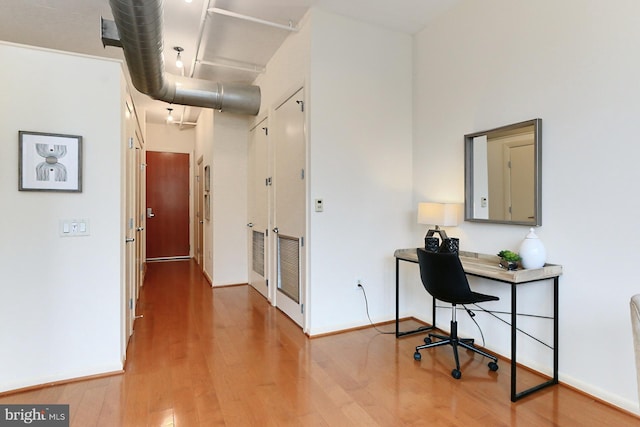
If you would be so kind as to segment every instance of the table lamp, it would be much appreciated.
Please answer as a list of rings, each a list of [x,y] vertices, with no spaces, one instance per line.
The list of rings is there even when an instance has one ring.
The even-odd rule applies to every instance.
[[[420,224],[434,225],[435,229],[429,229],[425,237],[425,243],[428,237],[432,237],[437,233],[443,241],[448,238],[446,231],[440,228],[440,226],[457,226],[459,222],[459,204],[451,203],[439,203],[430,202],[426,203],[419,203],[417,221]]]

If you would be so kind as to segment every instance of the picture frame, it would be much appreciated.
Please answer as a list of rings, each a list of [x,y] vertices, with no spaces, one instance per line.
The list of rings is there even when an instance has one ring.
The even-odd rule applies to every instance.
[[[204,190],[208,192],[210,191],[210,166],[208,165],[206,165],[204,169]]]
[[[209,194],[205,194],[204,197],[204,216],[207,221],[210,221],[210,199]]]
[[[82,136],[26,131],[19,131],[18,185],[18,191],[82,192]]]

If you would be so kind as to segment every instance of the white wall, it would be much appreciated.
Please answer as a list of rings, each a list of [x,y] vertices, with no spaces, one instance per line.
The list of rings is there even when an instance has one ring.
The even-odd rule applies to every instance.
[[[202,155],[204,165],[211,165],[211,220],[205,220],[203,249],[204,255],[204,270],[214,286],[248,283],[247,250],[247,163],[248,121],[247,117],[226,113],[215,112],[204,108],[198,119],[196,131],[196,146],[195,163]]]
[[[203,171],[205,166],[211,165],[213,154],[213,110],[209,109],[203,109],[200,114],[197,121],[196,131],[195,152],[194,161],[197,168],[197,163],[202,157],[203,165]],[[213,227],[211,221],[205,219],[203,230],[203,272],[208,278],[211,283],[213,283],[212,274],[213,276]]]
[[[228,113],[213,112],[214,133],[213,140],[213,156],[211,166],[211,220],[213,224],[213,286],[248,283],[247,236],[247,177],[248,117]]]
[[[266,73],[257,79],[263,94],[261,113],[255,122],[263,118],[300,87],[305,87],[307,122],[306,132],[308,141],[307,260],[306,333],[313,335],[368,324],[363,296],[355,284],[361,279],[368,293],[370,314],[374,321],[391,320],[394,314],[395,267],[393,253],[395,248],[406,246],[411,240],[409,221],[411,214],[411,154],[412,116],[411,37],[318,10],[313,9],[299,24],[300,31],[290,35],[268,64]],[[312,204],[317,197],[324,200],[324,212],[316,213]]]
[[[371,318],[375,322],[394,318],[395,276],[394,249],[405,246],[410,239],[408,222],[413,220],[411,187],[412,115],[411,37],[314,9],[311,17],[310,122],[310,181],[309,198],[310,228],[309,239],[310,335],[368,324],[363,296],[356,286],[357,280],[361,280],[367,293]],[[312,200],[319,198],[324,199],[324,213],[313,212]]]
[[[560,283],[560,380],[637,413],[637,394],[629,315],[629,298],[640,291],[635,269],[640,230],[637,225],[640,200],[633,191],[640,177],[637,165],[640,106],[640,58],[638,54],[640,3],[632,0],[605,2],[594,0],[537,1],[513,0],[489,0],[481,2],[465,1],[414,37],[414,206],[419,200],[463,200],[463,134],[539,117],[543,119],[542,227],[536,230],[547,249],[548,261],[565,266]],[[461,238],[461,249],[494,254],[502,248],[517,249],[527,227],[465,223],[449,233]],[[508,338],[506,327],[479,316],[489,347],[507,354]],[[526,289],[521,299],[523,311],[541,310],[549,313],[549,291],[542,287]],[[549,352],[534,345],[524,345],[522,357],[540,365],[549,363]],[[480,290],[497,294],[508,303],[508,289],[477,282]],[[549,336],[550,327],[533,324],[526,326]],[[476,333],[475,326],[467,322],[460,326],[465,333]],[[415,245],[420,244],[424,230],[415,226]],[[416,306],[416,313],[425,308]]]
[[[0,325],[0,392],[53,381],[121,370],[121,254],[123,246],[121,227],[121,138],[124,84],[121,63],[0,43],[0,62],[13,65],[0,68],[0,115],[0,156],[5,160],[0,172],[1,215],[0,237]],[[83,193],[18,192],[18,135],[20,130],[79,135],[83,137]],[[90,220],[90,236],[64,239],[58,235],[59,219],[86,218]]]
[[[192,154],[195,148],[195,142],[196,134],[195,127],[190,126],[180,129],[178,125],[161,124],[157,123],[146,123],[146,131],[145,148],[149,151],[185,153]]]

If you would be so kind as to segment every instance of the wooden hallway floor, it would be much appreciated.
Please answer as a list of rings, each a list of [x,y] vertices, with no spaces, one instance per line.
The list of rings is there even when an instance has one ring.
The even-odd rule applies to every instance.
[[[145,316],[136,321],[124,374],[64,384],[0,397],[0,404],[70,404],[71,426],[333,426],[621,426],[640,425],[640,420],[563,386],[552,387],[514,403],[509,400],[510,373],[505,360],[497,372],[489,372],[486,359],[461,352],[463,379],[455,380],[450,376],[453,360],[448,346],[424,351],[421,363],[413,360],[414,347],[422,342],[422,336],[405,337],[397,341],[393,335],[383,335],[369,328],[309,340],[294,323],[249,286],[211,288],[192,261],[150,263],[137,311]],[[532,379],[524,372],[522,386]]]

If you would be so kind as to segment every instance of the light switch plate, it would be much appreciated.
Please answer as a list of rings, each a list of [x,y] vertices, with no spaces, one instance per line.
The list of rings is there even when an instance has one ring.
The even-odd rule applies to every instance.
[[[61,219],[59,222],[59,235],[62,237],[76,237],[87,236],[90,234],[89,219]]]

